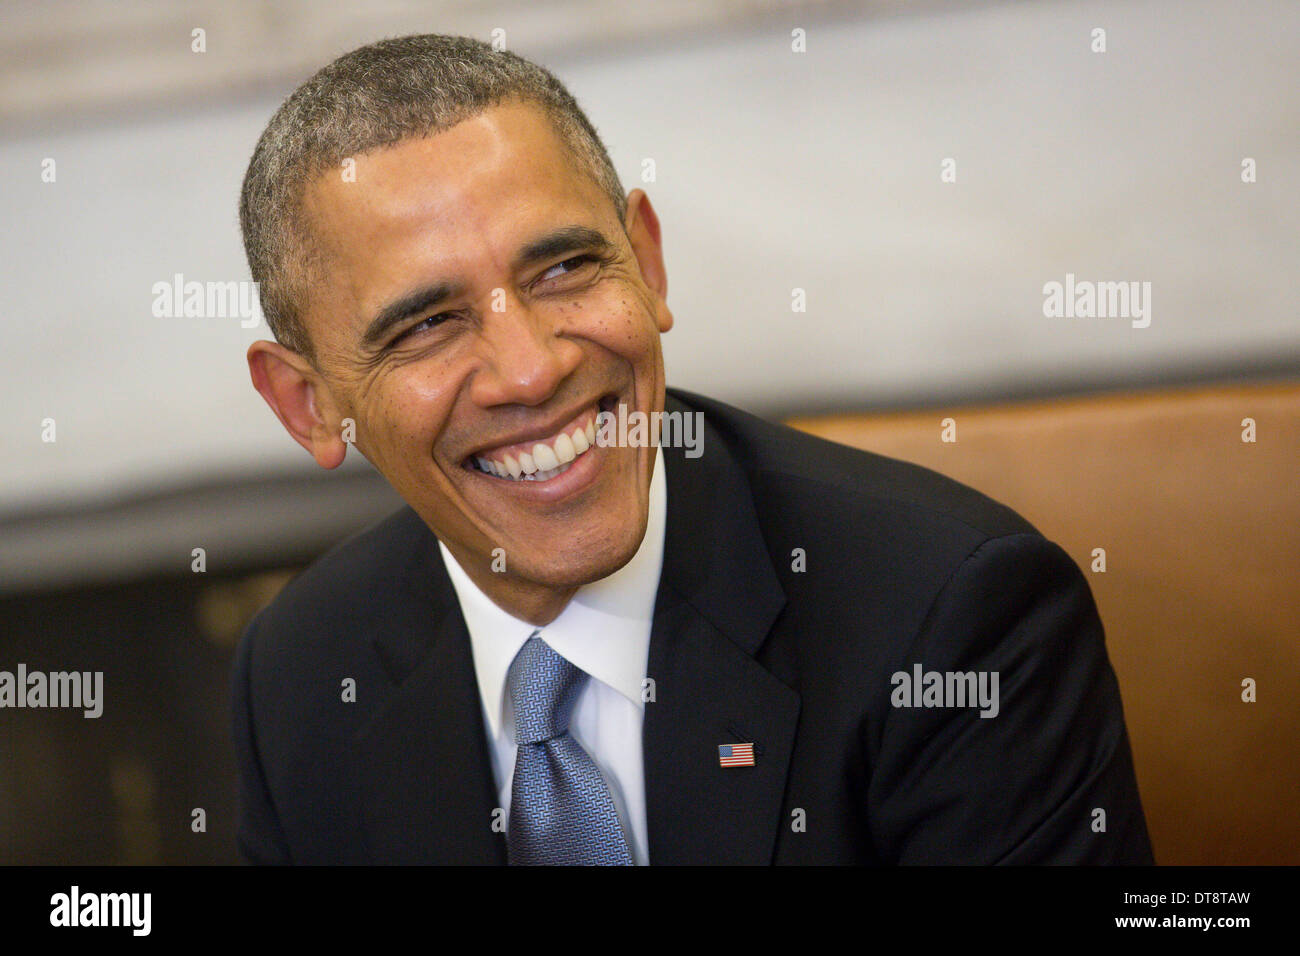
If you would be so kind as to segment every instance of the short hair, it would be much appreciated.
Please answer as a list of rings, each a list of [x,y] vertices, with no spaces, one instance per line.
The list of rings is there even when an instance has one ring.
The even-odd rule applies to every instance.
[[[542,107],[565,147],[613,203],[620,222],[626,217],[626,201],[619,178],[596,130],[566,88],[549,71],[517,55],[472,38],[431,34],[387,39],[352,50],[321,69],[286,99],[271,119],[257,143],[243,181],[239,212],[245,252],[269,327],[279,342],[311,359],[315,354],[301,318],[311,280],[321,274],[318,255],[301,211],[305,185],[328,169],[337,169],[346,158],[412,138],[434,135],[511,98]]]

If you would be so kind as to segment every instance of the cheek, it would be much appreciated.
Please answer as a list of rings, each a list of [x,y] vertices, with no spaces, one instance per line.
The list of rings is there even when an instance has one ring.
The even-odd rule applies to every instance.
[[[374,437],[379,455],[385,461],[399,462],[412,459],[427,461],[432,447],[450,415],[454,391],[435,375],[411,367],[397,374],[369,396],[366,415],[369,434]]]
[[[636,363],[652,360],[657,351],[658,335],[655,323],[654,303],[646,300],[632,288],[624,287],[597,303],[584,306],[579,315],[586,314],[580,321],[584,322],[587,336],[608,350],[631,362]]]

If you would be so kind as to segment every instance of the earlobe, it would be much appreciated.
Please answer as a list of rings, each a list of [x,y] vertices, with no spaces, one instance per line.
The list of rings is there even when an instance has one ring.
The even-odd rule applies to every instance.
[[[665,303],[658,313],[656,321],[656,325],[660,333],[666,333],[672,329],[674,321],[673,315]]]
[[[297,353],[270,341],[257,341],[250,346],[247,357],[252,382],[291,437],[309,452],[323,468],[335,468],[345,459],[347,447],[339,430],[331,426],[327,409],[318,408],[317,390],[321,387],[309,364]]]

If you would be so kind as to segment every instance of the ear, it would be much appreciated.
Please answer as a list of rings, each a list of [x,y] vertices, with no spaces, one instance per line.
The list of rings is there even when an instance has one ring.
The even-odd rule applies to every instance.
[[[626,220],[624,226],[637,259],[642,277],[648,287],[656,293],[660,301],[656,322],[660,332],[666,332],[672,327],[673,317],[666,304],[667,282],[666,270],[663,261],[660,222],[645,192],[639,188],[631,191],[628,196]]]
[[[323,468],[332,469],[341,464],[346,456],[347,443],[343,441],[340,422],[336,420],[326,387],[311,364],[298,353],[271,341],[256,341],[248,348],[247,359],[253,384],[291,436],[310,453]]]

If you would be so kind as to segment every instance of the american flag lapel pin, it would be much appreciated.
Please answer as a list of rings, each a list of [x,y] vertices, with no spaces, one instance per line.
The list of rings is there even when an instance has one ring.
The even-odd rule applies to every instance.
[[[719,765],[722,767],[755,766],[753,743],[739,743],[737,744],[724,744],[718,746]]]

